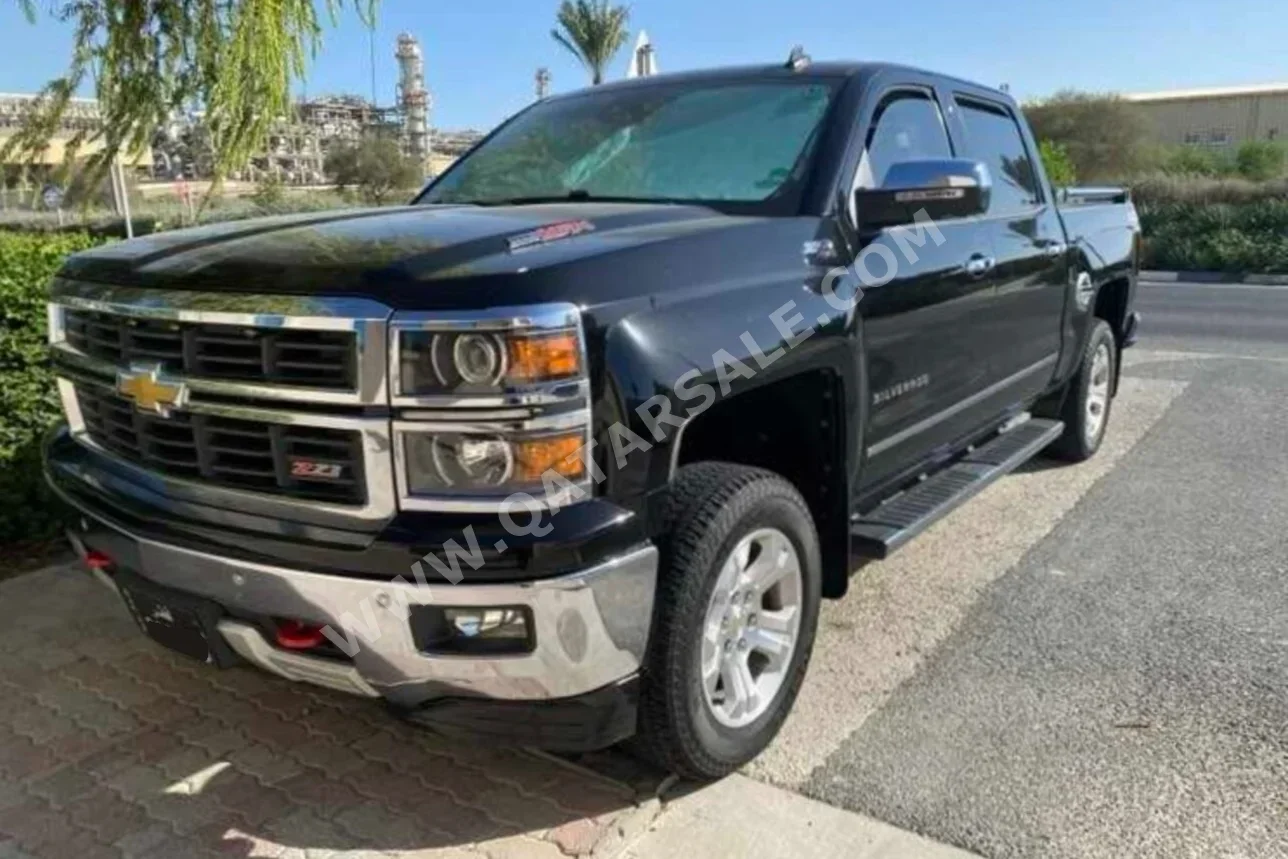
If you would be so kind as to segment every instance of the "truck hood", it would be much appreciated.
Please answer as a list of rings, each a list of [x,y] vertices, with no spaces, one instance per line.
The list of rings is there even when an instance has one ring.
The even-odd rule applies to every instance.
[[[362,294],[396,306],[424,303],[427,296],[463,291],[474,292],[471,303],[479,302],[477,291],[498,280],[542,282],[554,271],[662,242],[716,232],[764,220],[730,216],[699,206],[583,202],[502,207],[415,206],[271,217],[169,232],[98,248],[70,257],[61,276],[87,281],[134,286],[247,293]],[[516,303],[532,296],[514,295]]]

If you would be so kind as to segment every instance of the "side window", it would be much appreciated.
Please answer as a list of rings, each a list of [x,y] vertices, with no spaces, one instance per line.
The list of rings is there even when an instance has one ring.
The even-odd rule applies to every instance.
[[[878,108],[867,136],[865,149],[855,180],[854,188],[880,188],[890,166],[901,161],[953,157],[946,129],[937,103],[924,92],[905,91],[894,93],[886,97]]]
[[[983,162],[992,174],[993,190],[989,214],[1008,214],[1028,210],[1040,202],[1037,177],[1030,157],[1015,119],[1003,108],[963,99],[957,99],[966,131],[965,156]]]

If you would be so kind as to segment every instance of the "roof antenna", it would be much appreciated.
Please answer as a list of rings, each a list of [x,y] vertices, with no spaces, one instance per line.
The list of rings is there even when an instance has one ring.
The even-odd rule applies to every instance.
[[[803,46],[799,45],[794,45],[791,50],[785,68],[794,71],[799,71],[808,67],[811,62],[811,58],[804,51]]]

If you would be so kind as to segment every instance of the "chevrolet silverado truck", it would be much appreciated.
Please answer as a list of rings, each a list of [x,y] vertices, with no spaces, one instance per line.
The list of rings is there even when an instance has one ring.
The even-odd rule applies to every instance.
[[[815,64],[796,54],[787,64],[643,78],[542,100],[506,121],[405,206],[271,218],[167,232],[71,256],[50,287],[49,339],[66,421],[46,442],[46,478],[69,507],[69,536],[93,575],[119,594],[146,635],[216,667],[247,664],[290,678],[387,701],[399,714],[433,728],[561,751],[603,747],[630,738],[640,753],[685,776],[718,777],[749,761],[774,738],[805,677],[822,598],[839,599],[861,560],[885,557],[984,486],[1037,454],[1084,461],[1102,444],[1124,350],[1137,335],[1138,220],[1121,189],[1052,189],[1021,111],[1005,92],[894,64]]]

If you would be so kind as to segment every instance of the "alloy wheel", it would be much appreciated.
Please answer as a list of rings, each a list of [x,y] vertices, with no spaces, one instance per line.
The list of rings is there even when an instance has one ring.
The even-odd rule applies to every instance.
[[[1086,440],[1089,445],[1094,445],[1103,429],[1109,403],[1112,359],[1108,343],[1101,342],[1098,346],[1093,357],[1086,401],[1086,417],[1085,426]]]
[[[725,560],[708,605],[701,648],[702,682],[706,704],[717,722],[729,728],[741,728],[755,721],[771,707],[787,676],[799,638],[803,593],[802,567],[794,544],[783,532],[772,528],[761,528],[743,537]]]

